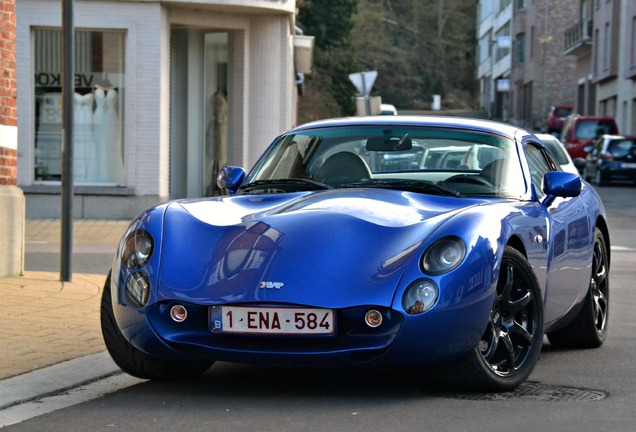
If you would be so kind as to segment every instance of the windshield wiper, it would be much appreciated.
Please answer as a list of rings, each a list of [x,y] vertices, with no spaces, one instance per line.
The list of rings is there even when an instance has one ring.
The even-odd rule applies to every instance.
[[[299,190],[306,190],[308,185],[310,190],[320,190],[331,189],[332,187],[324,183],[305,178],[291,178],[287,179],[256,180],[240,187],[239,190],[245,192],[250,192],[261,189],[280,189],[286,192],[288,191],[289,186],[296,186],[292,189]]]
[[[431,183],[426,181],[412,180],[372,180],[360,182],[347,183],[340,186],[344,188],[353,187],[371,187],[403,190],[417,192],[427,193],[445,196],[454,196],[460,198],[465,196],[454,189],[446,186]]]

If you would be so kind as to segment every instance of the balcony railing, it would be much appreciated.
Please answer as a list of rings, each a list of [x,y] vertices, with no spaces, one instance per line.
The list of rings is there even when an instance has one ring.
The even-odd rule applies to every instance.
[[[593,21],[589,19],[590,20],[582,20],[571,26],[565,30],[565,41],[564,54],[569,55],[577,55],[584,51],[590,50],[592,42]]]

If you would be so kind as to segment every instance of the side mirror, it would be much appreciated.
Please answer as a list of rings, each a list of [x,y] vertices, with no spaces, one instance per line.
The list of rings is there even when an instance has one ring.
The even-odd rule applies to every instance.
[[[589,145],[588,146],[584,146],[583,150],[587,153],[591,152],[593,148],[593,146]]]
[[[245,176],[245,171],[243,168],[234,166],[226,166],[221,169],[217,177],[217,186],[222,189],[227,190],[232,194],[236,193],[243,180]]]
[[[544,175],[543,184],[543,190],[546,195],[554,197],[575,197],[580,195],[582,186],[582,182],[579,175],[567,172],[548,172]]]

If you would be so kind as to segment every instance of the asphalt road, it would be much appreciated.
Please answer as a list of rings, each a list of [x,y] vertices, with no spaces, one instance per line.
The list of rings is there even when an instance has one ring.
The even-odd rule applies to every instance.
[[[196,382],[143,382],[90,401],[27,420],[3,429],[9,432],[28,431],[172,431],[177,430],[200,431],[349,431],[387,430],[404,431],[577,431],[606,430],[632,432],[636,421],[634,377],[636,373],[636,291],[632,288],[636,273],[636,231],[636,188],[631,185],[599,188],[609,213],[612,250],[610,313],[609,333],[606,342],[599,350],[561,350],[545,345],[539,362],[529,381],[512,394],[477,394],[445,393],[428,386],[403,371],[393,373],[353,370],[284,369],[224,364],[217,364]]]

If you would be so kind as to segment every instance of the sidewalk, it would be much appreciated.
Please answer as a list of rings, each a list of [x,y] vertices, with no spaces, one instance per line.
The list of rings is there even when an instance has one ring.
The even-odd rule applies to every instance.
[[[71,282],[60,282],[60,273],[28,271],[23,276],[0,279],[0,345],[3,351],[0,357],[0,380],[26,373],[69,360],[105,351],[101,333],[99,311],[101,294],[106,275],[82,274],[73,273]],[[114,250],[129,221],[75,220],[73,224],[73,245],[97,243],[102,244],[112,244]],[[25,238],[26,244],[43,244],[54,245],[60,243],[61,231],[60,219],[26,220]]]

